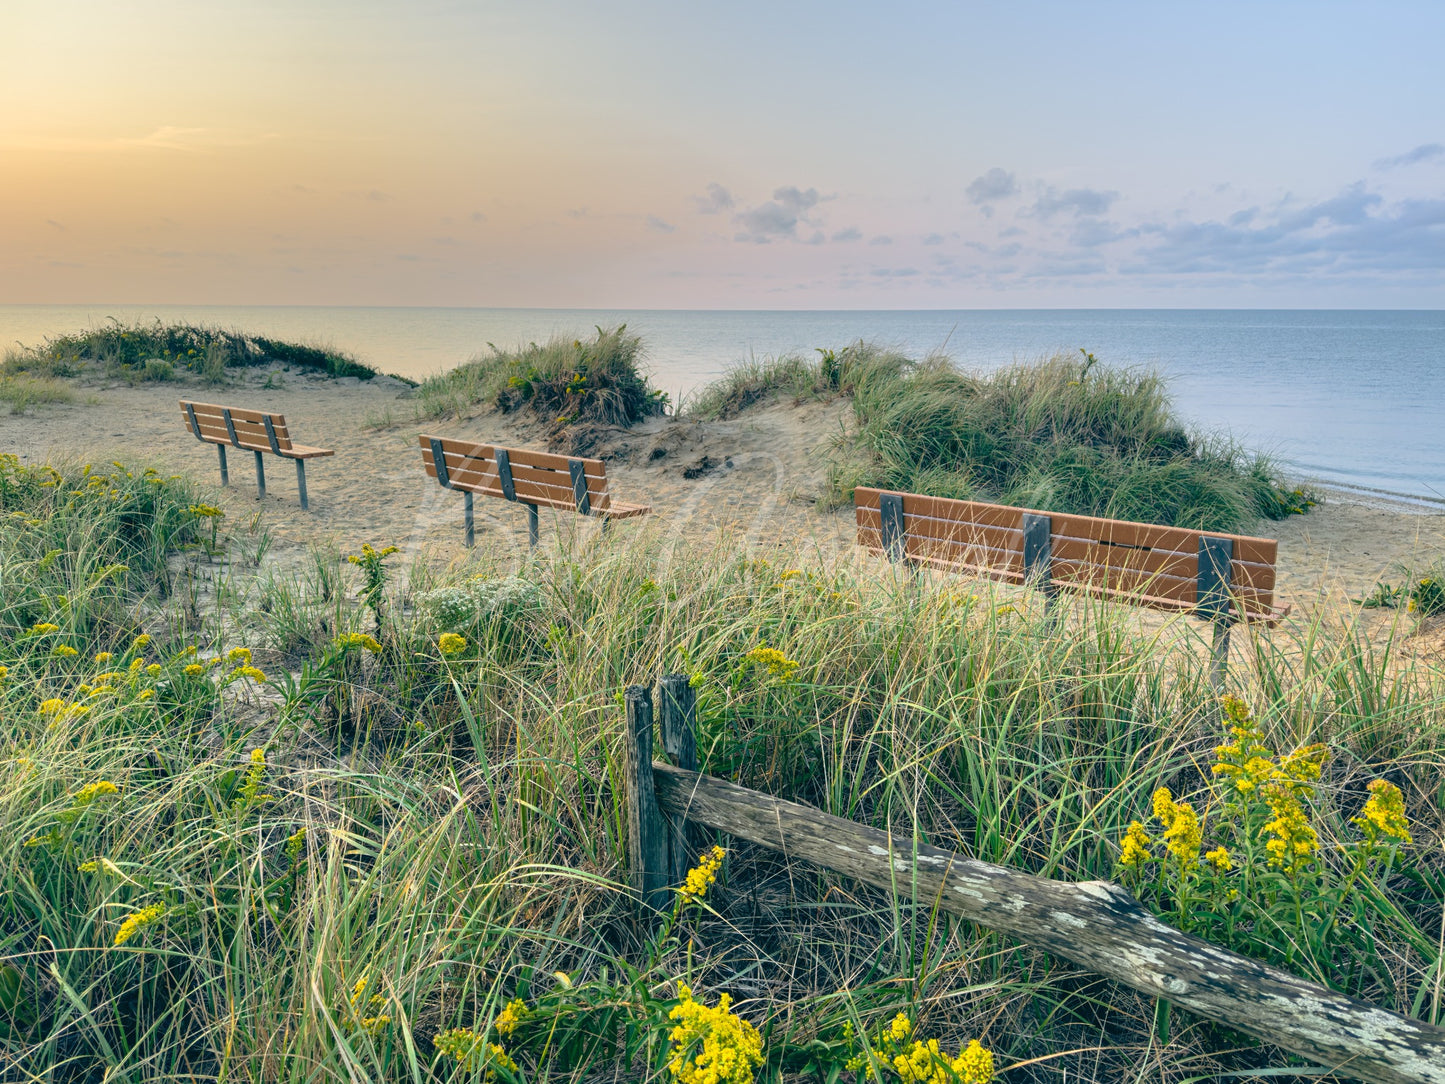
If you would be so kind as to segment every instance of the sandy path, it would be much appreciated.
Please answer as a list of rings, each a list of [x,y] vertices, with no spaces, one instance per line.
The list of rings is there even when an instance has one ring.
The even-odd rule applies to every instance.
[[[442,559],[461,553],[462,500],[424,477],[416,435],[421,432],[540,447],[536,432],[490,411],[465,420],[417,422],[403,386],[389,380],[364,383],[286,374],[283,389],[264,389],[264,374],[249,375],[223,390],[167,385],[81,387],[76,403],[38,408],[30,417],[0,416],[0,447],[30,458],[140,462],[192,476],[213,488],[235,523],[263,508],[279,560],[322,542],[352,552],[364,542],[424,547]],[[833,553],[852,543],[852,512],[817,513],[810,500],[821,488],[827,437],[840,426],[841,404],[763,407],[731,421],[702,423],[659,419],[608,440],[604,454],[619,498],[653,505],[653,528],[690,534],[729,526],[761,545],[797,540]],[[1336,610],[1384,580],[1398,581],[1398,567],[1445,555],[1445,514],[1332,494],[1332,499],[1309,515],[1261,525],[1255,531],[1280,540],[1279,595],[1305,613],[1321,603]],[[257,501],[250,457],[231,453],[231,489],[220,491],[215,448],[195,441],[182,427],[176,400],[181,396],[285,412],[296,440],[336,449],[336,457],[311,462],[308,473],[311,512],[300,512],[292,464],[266,455],[267,498]],[[477,500],[478,546],[524,547],[526,515],[501,501]],[[543,534],[578,529],[576,516],[543,513]],[[388,428],[367,428],[365,420],[388,409],[399,422]],[[683,475],[705,456],[715,465],[693,479]],[[1387,619],[1387,613],[1367,615],[1373,625]]]

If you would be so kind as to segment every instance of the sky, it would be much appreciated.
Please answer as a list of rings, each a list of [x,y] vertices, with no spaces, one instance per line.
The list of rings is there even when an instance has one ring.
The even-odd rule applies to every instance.
[[[1445,3],[864,3],[541,0],[0,0],[0,303],[424,305],[634,308],[1445,307]]]

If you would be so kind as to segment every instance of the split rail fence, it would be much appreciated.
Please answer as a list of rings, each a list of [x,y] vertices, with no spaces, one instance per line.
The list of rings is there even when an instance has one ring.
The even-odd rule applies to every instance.
[[[1375,1084],[1445,1084],[1445,1029],[1351,998],[1166,926],[1117,884],[1103,881],[1071,883],[1052,880],[945,851],[697,772],[694,695],[685,675],[662,677],[658,715],[663,747],[673,764],[654,762],[654,704],[650,687],[628,687],[625,756],[631,882],[645,908],[666,910],[698,851],[695,825],[716,829],[894,893],[932,904],[1144,993],[1307,1058],[1339,1074]]]

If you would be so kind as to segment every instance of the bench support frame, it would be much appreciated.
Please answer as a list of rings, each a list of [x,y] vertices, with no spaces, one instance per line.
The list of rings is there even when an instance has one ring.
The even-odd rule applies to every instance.
[[[216,444],[219,458],[221,484],[224,488],[229,486],[228,467],[226,453],[226,446],[222,444]]]
[[[1208,536],[1200,536],[1196,593],[1196,615],[1210,621],[1213,626],[1209,682],[1212,692],[1221,693],[1227,675],[1230,633],[1233,622],[1230,597],[1232,575],[1233,539]]]
[[[305,460],[298,457],[295,461],[296,466],[300,503],[302,510],[309,510],[308,498],[306,486],[305,473]]]
[[[264,500],[265,496],[265,486],[264,463],[262,451],[254,450],[255,463],[258,494],[258,499]]]

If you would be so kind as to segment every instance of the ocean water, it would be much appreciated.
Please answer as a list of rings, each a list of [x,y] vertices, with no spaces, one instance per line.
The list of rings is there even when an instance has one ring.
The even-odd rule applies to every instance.
[[[1228,435],[1283,460],[1299,477],[1410,496],[1428,504],[1445,503],[1445,311],[1218,310],[697,311],[313,307],[85,306],[0,306],[0,345],[31,344],[108,320],[185,320],[339,347],[382,370],[417,378],[449,368],[496,344],[505,347],[622,322],[643,335],[653,382],[678,398],[748,357],[842,346],[860,337],[920,354],[941,348],[965,368],[987,369],[1064,351],[1090,350],[1105,364],[1152,367],[1165,374],[1180,413],[1201,430]]]

